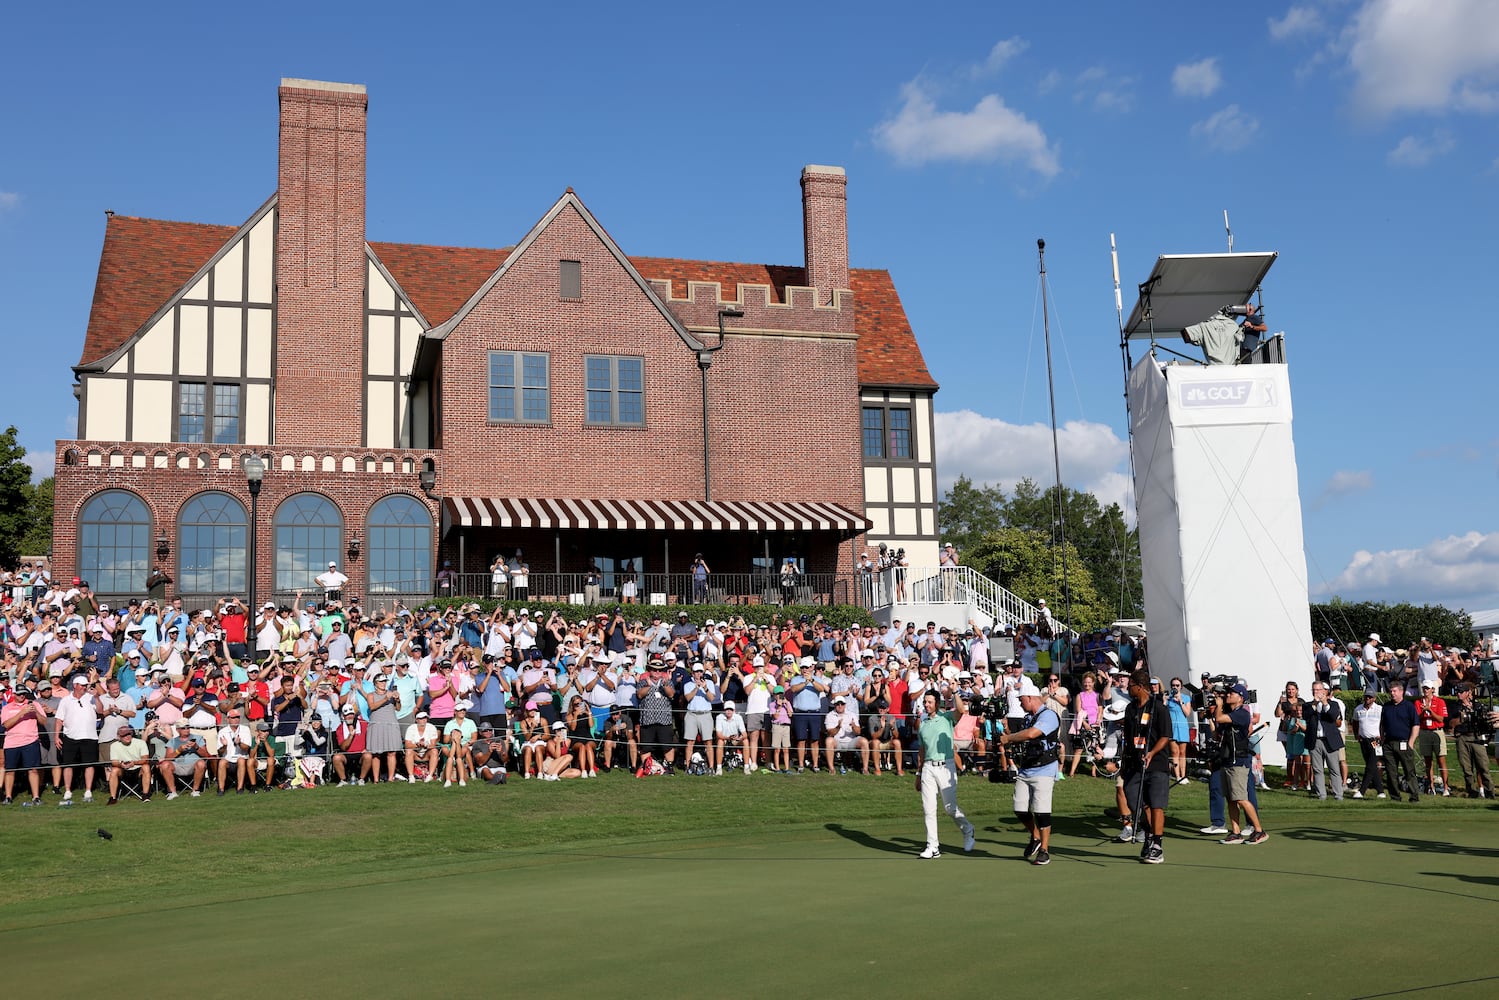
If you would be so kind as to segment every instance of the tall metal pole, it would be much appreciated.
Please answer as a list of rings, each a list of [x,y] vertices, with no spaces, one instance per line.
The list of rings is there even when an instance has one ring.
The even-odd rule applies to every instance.
[[[1060,464],[1051,345],[1049,333],[1049,314],[1046,289],[1046,273],[1044,257],[1045,239],[1037,239],[1043,311],[1043,326],[1046,351],[1051,424],[1053,442],[1056,494],[1054,543],[1060,550],[1063,574],[1064,622],[1070,623],[1070,584],[1065,542],[1065,499],[1063,491]]]

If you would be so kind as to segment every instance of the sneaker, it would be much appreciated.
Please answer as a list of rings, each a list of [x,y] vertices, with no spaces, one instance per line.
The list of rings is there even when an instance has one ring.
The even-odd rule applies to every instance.
[[[12,804],[12,799],[9,795],[0,800],[0,805],[8,806]]]
[[[1050,863],[1051,857],[1048,851],[1044,849],[1038,849],[1031,859],[1031,864],[1038,866],[1043,866]]]
[[[723,770],[721,766],[719,766],[714,768],[714,776],[722,776]]]
[[[459,783],[459,788],[466,787],[466,780],[460,778]]]
[[[529,771],[523,774],[523,780],[531,780],[532,776]],[[431,781],[430,777],[426,780]]]
[[[838,773],[841,775],[847,775],[847,770],[846,766],[840,765],[838,768]]]
[[[1268,838],[1268,834],[1262,830],[1255,830],[1249,837],[1244,839],[1242,842],[1248,845],[1257,845],[1265,842]]]
[[[1364,796],[1360,790],[1354,790],[1351,797],[1355,799],[1362,799]]]
[[[1029,841],[1023,853],[1023,859],[1029,863],[1041,846],[1041,841],[1033,839]]]
[[[1387,793],[1383,792],[1379,792],[1376,797],[1378,799],[1387,799]]]
[[[966,853],[971,853],[975,844],[975,829],[970,825],[964,835],[963,850]]]
[[[406,782],[407,778],[404,776],[398,774],[393,776],[388,780],[396,782]]]
[[[804,773],[804,766],[798,766],[796,770],[796,774],[800,774]]]
[[[1229,832],[1226,828],[1220,825],[1211,825],[1200,829],[1200,833],[1204,835],[1223,835]]]
[[[1141,857],[1141,862],[1147,864],[1159,864],[1163,862],[1164,858],[1164,852],[1162,846],[1155,843],[1148,845],[1147,850]]]
[[[71,804],[72,797],[72,793],[71,789],[64,791],[63,796],[63,801],[67,803]]]
[[[142,803],[149,803],[151,800],[151,796],[147,795],[141,799]]]
[[[451,779],[444,782],[444,788],[452,788],[452,783]]]
[[[1190,784],[1190,778],[1186,777],[1182,777],[1175,782],[1176,786],[1182,786]]]
[[[1231,833],[1222,839],[1220,843],[1226,845],[1236,845],[1245,843],[1246,839],[1240,832]]]
[[[1117,838],[1120,843],[1127,843],[1133,840],[1135,831],[1133,827],[1130,823],[1126,823]]]
[[[178,793],[171,791],[166,796],[166,801],[172,801],[178,797]]]
[[[1442,789],[1441,794],[1444,797],[1450,797],[1451,794],[1450,789],[1444,786]]]
[[[345,787],[351,784],[348,780],[340,780],[337,785],[337,787]]]
[[[430,774],[423,779],[423,783],[429,783],[434,780],[434,776]]]
[[[190,794],[193,798],[201,797],[201,792],[198,790],[193,790]]]
[[[928,846],[919,854],[919,858],[924,859],[935,859],[940,857],[941,853],[939,848],[935,846]]]
[[[41,797],[37,797],[20,803],[22,808],[27,808],[40,806],[42,803]]]
[[[1134,841],[1142,844],[1147,842],[1148,836],[1146,829],[1142,827],[1136,829],[1134,839]]]
[[[106,806],[115,806],[118,802],[118,797],[112,796],[107,799]]]
[[[83,803],[93,803],[93,796],[91,791],[85,791],[83,798]]]

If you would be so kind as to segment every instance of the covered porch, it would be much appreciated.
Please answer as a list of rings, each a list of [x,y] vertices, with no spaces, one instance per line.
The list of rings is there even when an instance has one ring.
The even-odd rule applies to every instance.
[[[528,567],[528,599],[620,604],[631,597],[638,603],[795,604],[859,603],[862,597],[853,572],[854,541],[870,527],[863,515],[831,502],[794,502],[566,499],[444,498],[439,566],[450,562],[452,596],[510,598],[517,550]],[[785,588],[782,570],[788,559],[797,567],[794,583]],[[700,555],[708,570],[705,587],[696,577],[695,562]]]

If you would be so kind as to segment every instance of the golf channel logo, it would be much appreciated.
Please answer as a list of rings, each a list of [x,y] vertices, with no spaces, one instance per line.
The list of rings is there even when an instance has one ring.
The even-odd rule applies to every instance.
[[[1275,393],[1273,384],[1252,379],[1234,379],[1199,382],[1181,387],[1182,406],[1190,408],[1262,407],[1275,405]]]

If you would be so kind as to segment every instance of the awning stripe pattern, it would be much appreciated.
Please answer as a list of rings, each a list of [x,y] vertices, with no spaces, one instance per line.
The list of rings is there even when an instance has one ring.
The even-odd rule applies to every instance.
[[[451,497],[443,500],[450,524],[463,527],[475,527],[559,529],[740,531],[828,531],[851,533],[870,530],[871,522],[863,516],[834,503],[814,501],[758,501],[630,500],[624,499]]]

